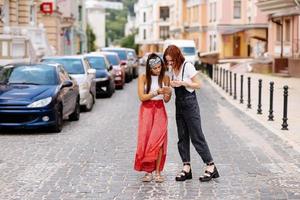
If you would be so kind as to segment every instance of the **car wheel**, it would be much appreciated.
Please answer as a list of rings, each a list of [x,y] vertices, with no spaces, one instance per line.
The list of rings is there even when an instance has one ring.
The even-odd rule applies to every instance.
[[[114,91],[113,84],[110,83],[107,87],[107,95],[106,93],[107,97],[111,97],[113,95]]]
[[[72,121],[78,121],[80,117],[80,106],[79,99],[77,99],[75,109],[73,113],[69,116],[69,119]]]
[[[86,106],[85,107],[85,111],[91,111],[95,102],[95,100],[93,95],[90,91],[89,101],[90,100]]]
[[[55,117],[55,123],[52,129],[53,132],[57,133],[61,132],[63,125],[62,109],[61,105],[60,107],[59,105],[56,110]]]

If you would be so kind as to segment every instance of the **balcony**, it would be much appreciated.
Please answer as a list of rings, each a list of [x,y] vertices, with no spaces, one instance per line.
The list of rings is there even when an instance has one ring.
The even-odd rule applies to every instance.
[[[0,35],[0,56],[1,64],[6,64],[12,62],[37,62],[42,57],[46,55],[52,55],[52,50],[49,45],[47,39],[45,30],[41,27],[30,26],[26,26],[22,27],[22,26],[15,27],[11,26],[10,27],[6,26],[8,27],[4,27],[4,33]]]
[[[272,14],[280,12],[287,14],[294,14],[289,12],[288,13],[284,13],[287,11],[294,10],[297,8],[297,4],[298,0],[259,0],[256,4],[259,9],[264,12],[268,14]],[[299,3],[298,5],[300,5]],[[300,1],[299,2],[300,4]]]

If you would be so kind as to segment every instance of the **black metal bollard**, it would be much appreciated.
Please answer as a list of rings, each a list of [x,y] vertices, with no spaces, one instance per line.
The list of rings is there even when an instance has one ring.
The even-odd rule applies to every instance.
[[[219,86],[222,87],[222,78],[223,68],[220,68],[220,75]]]
[[[251,109],[251,77],[248,77],[248,99],[247,108]]]
[[[234,90],[233,97],[235,101],[237,98],[236,84],[236,75],[238,74],[234,73]]]
[[[216,82],[217,84],[217,65],[214,64],[213,66],[214,70],[214,74],[213,75],[215,84]]]
[[[268,120],[270,121],[274,121],[273,108],[273,96],[274,86],[274,82],[270,82],[270,100],[269,111]]]
[[[232,95],[232,73],[230,70],[230,76],[229,81],[230,79],[229,84],[229,93],[231,97]]]
[[[219,79],[218,81],[219,73],[219,66],[217,66],[216,71],[216,83],[218,86]]]
[[[223,69],[223,82],[222,89],[225,90],[225,81],[226,71],[227,70]]]
[[[280,130],[288,130],[287,126],[288,128],[287,119],[288,121],[287,114],[288,98],[288,86],[284,86],[284,95],[283,93],[284,98],[283,113],[283,118],[282,129]]]
[[[241,78],[241,82],[240,95],[240,103],[243,104],[243,75],[241,75],[240,78]]]
[[[262,108],[261,100],[262,86],[262,79],[257,80],[259,81],[258,88],[258,105],[257,114],[262,114],[262,111],[261,106]]]
[[[226,85],[225,90],[227,94],[228,92],[228,70],[226,70]]]

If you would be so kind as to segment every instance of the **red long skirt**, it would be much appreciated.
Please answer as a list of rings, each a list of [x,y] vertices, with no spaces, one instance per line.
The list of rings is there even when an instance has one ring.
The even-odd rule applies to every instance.
[[[138,136],[137,147],[135,159],[134,169],[138,171],[153,172],[156,168],[156,161],[161,147],[163,151],[159,170],[162,171],[165,163],[166,158],[167,144],[167,116],[163,100],[151,100],[143,102],[140,107],[139,117]]]

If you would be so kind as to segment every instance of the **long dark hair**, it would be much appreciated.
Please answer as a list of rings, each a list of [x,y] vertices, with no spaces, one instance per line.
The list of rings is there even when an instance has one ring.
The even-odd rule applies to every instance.
[[[174,63],[174,68],[177,70],[179,70],[182,64],[184,63],[185,59],[181,51],[177,46],[173,45],[169,45],[164,52],[163,58],[166,63],[166,56],[168,55],[173,58],[172,59]]]
[[[149,60],[153,58],[157,58],[158,57],[161,61],[161,71],[158,78],[158,83],[161,88],[162,86],[162,82],[164,77],[165,71],[165,66],[163,61],[157,54],[153,53],[149,55],[147,59],[146,66],[146,93],[149,93],[151,88],[151,68],[149,64]]]

